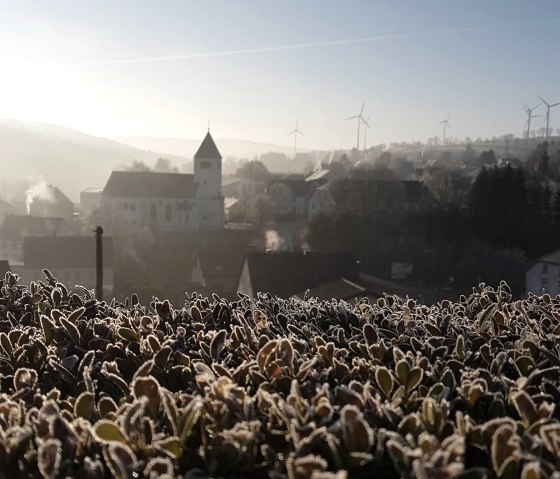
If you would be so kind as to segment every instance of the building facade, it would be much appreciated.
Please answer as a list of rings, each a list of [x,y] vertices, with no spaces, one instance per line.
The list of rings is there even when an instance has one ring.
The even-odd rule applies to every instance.
[[[552,295],[556,295],[560,293],[560,249],[541,257],[536,260],[534,264],[527,270],[525,279],[526,281],[526,293],[533,293],[538,294],[547,293]]]
[[[194,157],[194,174],[122,171],[113,171],[103,191],[101,199],[101,211],[114,234],[133,234],[147,228],[154,232],[192,232],[222,230],[224,225],[224,202],[221,191],[222,158],[209,132],[208,132]]]

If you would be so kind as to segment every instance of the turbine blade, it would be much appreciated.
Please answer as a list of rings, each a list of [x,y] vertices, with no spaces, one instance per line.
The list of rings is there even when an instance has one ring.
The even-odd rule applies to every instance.
[[[543,98],[538,95],[537,96],[545,105],[550,106]]]
[[[363,111],[365,106],[365,102],[366,103],[364,99],[362,106],[362,108],[361,108],[359,116],[362,116]]]
[[[356,115],[351,117],[345,118],[348,120],[352,120],[360,117],[358,116],[360,115]]]

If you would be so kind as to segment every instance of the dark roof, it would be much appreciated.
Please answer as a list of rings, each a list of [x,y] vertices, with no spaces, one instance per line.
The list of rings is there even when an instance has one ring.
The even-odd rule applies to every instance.
[[[95,268],[96,264],[96,243],[94,235],[90,236],[71,236],[49,237],[28,237],[24,238],[23,249],[23,260],[25,268],[53,269],[60,268]],[[103,237],[103,263],[105,267],[112,267],[113,261],[113,243],[111,237]]]
[[[5,241],[18,241],[27,236],[54,236],[58,234],[62,228],[67,227],[67,223],[63,218],[55,217],[47,217],[24,215],[8,215],[0,227],[0,240]]]
[[[320,285],[309,289],[309,298],[317,298],[320,300],[343,299],[344,300],[364,296],[366,292],[366,288],[358,284],[341,277],[341,279]],[[304,291],[293,295],[299,299],[304,299],[306,292]]]
[[[211,159],[217,159],[215,158],[221,159],[222,157],[218,150],[214,141],[209,131],[205,137],[196,153],[195,152],[194,158]]]
[[[412,298],[424,304],[431,304],[444,299],[450,299],[455,294],[454,292],[432,289],[421,288],[407,284],[393,281],[361,273],[359,281],[367,290],[371,296],[377,297],[381,297],[385,294],[398,296],[402,298]]]
[[[354,281],[358,276],[358,268],[353,253],[345,252],[280,252],[258,253],[247,253],[246,260],[251,281],[252,291],[257,292],[268,292],[275,295],[286,298],[298,293],[325,283],[337,280],[343,277]]]
[[[8,260],[0,260],[0,280],[2,280],[5,276],[6,273],[11,270]]]
[[[150,172],[113,171],[103,191],[103,195],[107,196],[118,197],[152,198],[156,197],[163,198],[194,198],[196,193],[196,186],[193,175],[189,174]]]
[[[72,205],[72,201],[57,187],[52,185],[48,185],[49,196],[48,198],[36,197],[33,198],[33,203],[37,201],[42,201],[60,203],[66,203]]]
[[[290,191],[293,197],[306,197],[310,195],[315,189],[315,185],[312,184],[301,178],[295,179],[288,178],[284,178],[279,180],[272,180],[268,186],[269,188],[275,184],[282,184],[286,186]]]
[[[237,279],[240,275],[243,264],[244,257],[244,253],[239,251],[198,251],[195,256],[195,262],[197,259],[203,274],[206,278],[213,275],[229,275],[233,274]]]

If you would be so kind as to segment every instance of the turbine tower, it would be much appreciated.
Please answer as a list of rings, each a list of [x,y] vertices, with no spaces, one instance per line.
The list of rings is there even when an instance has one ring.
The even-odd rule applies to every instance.
[[[359,114],[350,117],[346,119],[349,120],[358,119],[357,124],[357,149],[359,152],[360,140],[360,123],[364,121],[363,114],[364,109],[365,105],[365,100],[364,100],[360,111]]]
[[[446,129],[448,128],[452,128],[450,127],[449,118],[449,113],[447,117],[447,118],[439,122],[439,123],[443,125],[443,131],[442,146],[444,146],[446,141]]]
[[[560,102],[559,102],[552,104],[547,103],[542,97],[538,96],[539,99],[546,105],[547,109],[545,116],[546,128],[545,135],[548,139],[550,129],[549,128],[550,112],[551,108],[555,107],[559,105],[560,105]]]
[[[363,123],[365,127],[364,130],[364,136],[363,147],[364,153],[366,150],[366,143],[367,129],[370,129],[370,123],[369,125],[370,116],[369,114],[367,120],[363,120]]]
[[[296,156],[297,152],[297,139],[298,135],[305,136],[305,134],[299,130],[298,123],[298,119],[296,119],[296,125],[294,130],[287,135],[294,135],[294,157]]]
[[[533,108],[529,108],[525,103],[524,108],[528,116],[527,122],[526,123],[527,127],[526,134],[526,138],[530,138],[530,131],[531,119],[539,116],[533,114],[533,112],[540,104],[535,105]]]

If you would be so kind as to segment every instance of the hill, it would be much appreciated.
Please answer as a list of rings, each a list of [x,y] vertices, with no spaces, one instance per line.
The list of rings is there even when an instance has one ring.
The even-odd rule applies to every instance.
[[[145,151],[111,140],[86,134],[76,130],[50,124],[6,119],[0,119],[0,171],[2,171],[2,180],[9,182],[25,179],[43,179],[62,189],[71,199],[76,200],[81,190],[90,187],[103,187],[112,169],[117,169],[136,161],[142,161],[151,166],[163,153]],[[187,161],[185,157],[165,155],[179,167]]]
[[[152,151],[158,151],[170,155],[180,155],[192,158],[200,144],[199,140],[170,137],[132,136],[122,136],[113,138],[117,141],[143,150]],[[230,157],[251,159],[255,156],[270,152],[283,153],[290,156],[293,155],[293,148],[272,144],[236,139],[223,139],[216,139],[220,152],[224,159]]]

